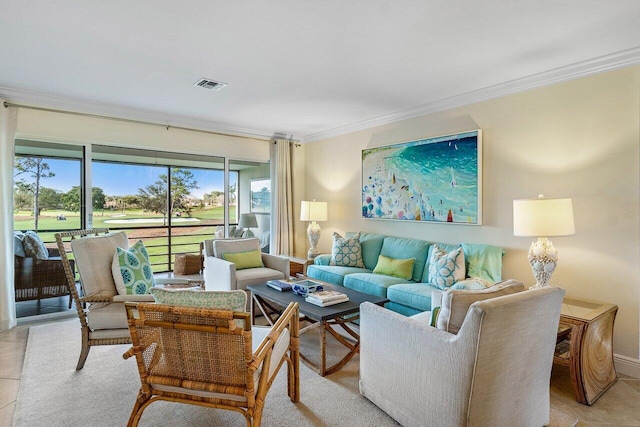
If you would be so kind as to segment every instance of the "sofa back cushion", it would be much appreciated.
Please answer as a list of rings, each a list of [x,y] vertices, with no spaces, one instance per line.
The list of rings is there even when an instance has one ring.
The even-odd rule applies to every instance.
[[[48,252],[47,248],[44,243],[35,231],[27,231],[24,235],[22,240],[24,251],[28,257],[39,259],[48,259]]]
[[[71,242],[71,247],[84,289],[86,296],[100,296],[111,297],[117,294],[116,286],[113,278],[112,269],[113,258],[117,247],[128,249],[128,240],[125,232],[118,232],[100,236],[95,236],[73,239]]]
[[[429,246],[429,242],[421,240],[388,236],[384,238],[380,254],[390,258],[403,259],[415,258],[413,272],[411,276],[411,280],[418,283],[422,278],[427,258]]]
[[[250,252],[256,250],[260,251],[260,240],[254,237],[252,238],[228,239],[214,239],[212,242],[214,256],[222,259],[224,253],[235,253]]]
[[[524,284],[515,280],[508,280],[484,289],[478,290],[463,290],[449,289],[444,292],[442,296],[442,304],[437,315],[436,328],[452,333],[457,334],[461,327],[469,308],[474,302],[511,294],[523,291],[525,290]]]
[[[26,257],[26,254],[23,245],[23,241],[24,235],[22,232],[18,231],[14,231],[14,255],[21,257]]]
[[[372,271],[376,265],[382,248],[383,242],[386,236],[378,234],[361,233],[360,238],[360,242],[362,258],[365,268]],[[345,237],[350,238],[357,233],[352,232],[347,232]]]

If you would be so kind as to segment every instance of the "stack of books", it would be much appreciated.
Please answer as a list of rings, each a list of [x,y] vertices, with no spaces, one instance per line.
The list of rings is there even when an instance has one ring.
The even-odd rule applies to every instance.
[[[271,280],[267,281],[267,286],[282,292],[291,291],[293,284],[297,282],[294,280]]]
[[[347,295],[343,293],[333,290],[324,290],[311,293],[305,298],[305,301],[315,305],[324,307],[340,303],[350,301]]]

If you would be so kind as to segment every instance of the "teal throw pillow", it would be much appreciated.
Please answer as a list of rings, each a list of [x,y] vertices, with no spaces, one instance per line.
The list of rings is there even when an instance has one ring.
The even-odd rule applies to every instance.
[[[330,261],[330,265],[350,267],[357,267],[364,268],[364,265],[361,251],[360,238],[360,232],[356,233],[348,238],[344,238],[339,234],[334,232],[333,237],[332,256]]]
[[[451,286],[459,280],[460,274],[464,277],[464,267],[460,268],[460,263],[457,262],[459,257],[463,256],[461,247],[447,253],[442,250],[436,245],[434,245],[429,263],[429,282],[431,285],[443,290]],[[465,264],[462,261],[462,266]]]
[[[147,294],[152,287],[155,286],[155,282],[151,265],[147,251],[142,241],[141,239],[128,249],[117,247],[114,256],[112,267],[112,271],[117,290],[119,295]]]

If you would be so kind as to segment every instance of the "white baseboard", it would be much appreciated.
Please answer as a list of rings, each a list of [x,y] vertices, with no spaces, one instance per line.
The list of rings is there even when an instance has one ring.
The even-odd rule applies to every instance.
[[[634,377],[635,378],[640,378],[640,360],[617,354],[614,354],[614,362],[616,370],[619,374],[622,374]]]

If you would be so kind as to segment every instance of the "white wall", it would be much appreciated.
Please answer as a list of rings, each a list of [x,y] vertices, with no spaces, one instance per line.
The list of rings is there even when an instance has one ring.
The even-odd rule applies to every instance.
[[[330,252],[332,233],[358,230],[451,243],[488,243],[505,248],[503,278],[517,278],[528,284],[534,284],[526,254],[532,239],[514,237],[512,227],[512,199],[538,196],[573,198],[577,232],[575,236],[554,238],[553,242],[559,251],[560,262],[551,282],[566,289],[567,295],[613,303],[619,306],[614,335],[614,353],[638,360],[639,348],[640,256],[639,203],[640,185],[639,156],[640,134],[640,66],[572,81],[311,143],[306,144],[306,197],[329,202],[329,220],[324,223],[320,246],[323,252]],[[361,219],[361,149],[470,130],[483,129],[483,225],[477,226]]]

